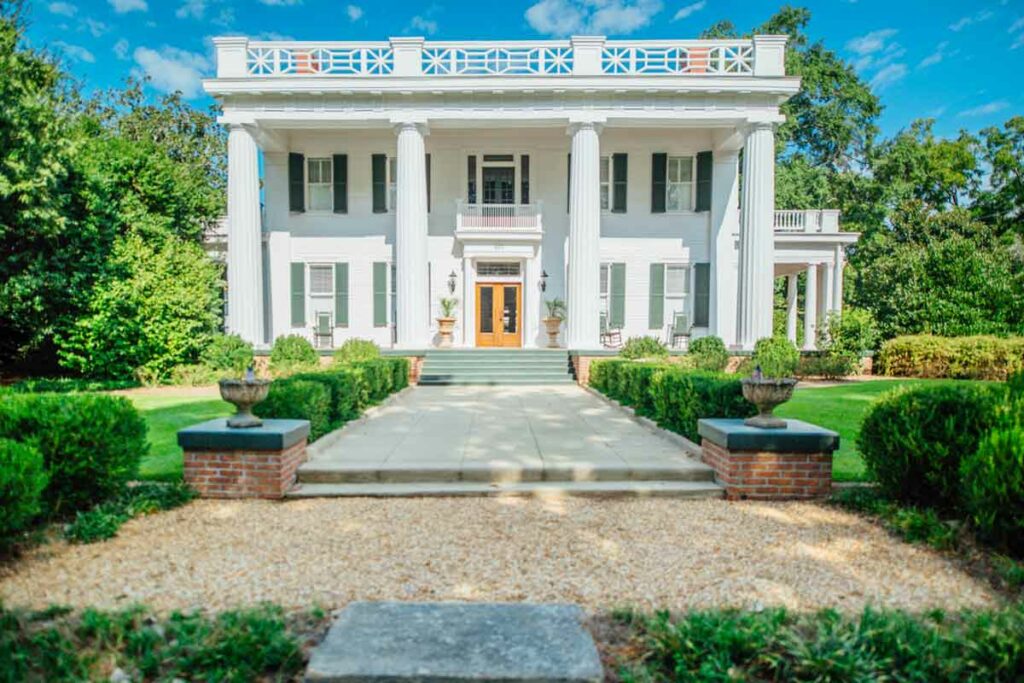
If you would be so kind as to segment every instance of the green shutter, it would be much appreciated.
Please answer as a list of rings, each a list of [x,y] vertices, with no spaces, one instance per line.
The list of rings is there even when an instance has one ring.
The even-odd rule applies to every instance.
[[[304,178],[305,164],[304,155],[297,153],[289,153],[288,160],[289,207],[289,210],[293,212],[304,212],[305,205],[304,200]]]
[[[610,265],[609,284],[610,290],[609,315],[609,326],[612,328],[620,328],[624,327],[625,308],[625,263],[613,263]]]
[[[291,325],[294,327],[305,327],[305,264],[300,262],[293,262],[291,265]]]
[[[335,263],[335,326],[347,327],[349,323],[349,268],[348,263]]]
[[[651,213],[666,213],[667,171],[667,153],[654,153],[652,156],[652,169],[651,186],[652,190],[651,207]]]
[[[710,263],[697,263],[695,266],[695,287],[694,310],[694,326],[699,327],[709,327],[710,296]]]
[[[650,268],[649,299],[649,329],[660,329],[664,323],[664,264],[656,263],[651,263]]]
[[[612,154],[612,180],[613,186],[611,211],[615,213],[625,213],[627,209],[627,166],[628,156],[624,153]]]
[[[713,156],[711,151],[697,153],[696,162],[696,201],[695,208],[696,212],[710,211],[712,198],[712,188]]]
[[[348,163],[346,154],[337,154],[333,156],[333,207],[334,213],[341,213],[343,214],[348,212],[347,194],[348,174]]]
[[[383,327],[387,325],[387,276],[388,264],[385,262],[373,262],[373,319],[375,327]]]
[[[387,157],[383,154],[374,154],[371,159],[372,173],[372,209],[373,213],[387,213],[387,208],[386,202],[387,190],[386,171]]]

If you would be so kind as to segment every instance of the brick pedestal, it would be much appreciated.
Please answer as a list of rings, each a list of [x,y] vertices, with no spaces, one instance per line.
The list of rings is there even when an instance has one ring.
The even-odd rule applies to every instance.
[[[281,498],[294,485],[298,467],[305,461],[309,422],[304,420],[265,420],[262,427],[242,429],[227,428],[225,419],[216,419],[178,431],[178,441],[184,451],[184,479],[204,498]]]
[[[725,489],[727,498],[734,500],[745,499],[779,500],[820,498],[829,495],[832,485],[832,455],[839,445],[839,434],[798,420],[787,420],[787,429],[761,429],[744,425],[742,420],[699,420],[703,461],[715,470],[716,478]]]

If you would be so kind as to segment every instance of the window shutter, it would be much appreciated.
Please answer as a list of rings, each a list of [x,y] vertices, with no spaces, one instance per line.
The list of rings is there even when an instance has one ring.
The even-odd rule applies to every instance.
[[[609,280],[609,291],[610,295],[609,308],[609,326],[613,328],[624,328],[625,299],[625,263],[612,263],[610,267]]]
[[[651,185],[652,189],[651,210],[652,213],[666,213],[667,171],[667,153],[654,153],[652,156],[652,180]]]
[[[571,200],[571,175],[572,177],[571,152],[567,156],[567,200],[566,204],[567,214],[570,210]]]
[[[375,327],[383,327],[387,325],[387,274],[388,264],[385,262],[373,262],[373,319]]]
[[[712,191],[713,155],[711,151],[697,153],[696,162],[696,199],[695,208],[696,212],[710,211],[711,207]]]
[[[425,157],[426,190],[427,200],[427,206],[428,214],[431,210],[431,154],[426,152]]]
[[[697,327],[707,327],[709,323],[710,297],[710,263],[696,263],[695,268],[694,324]]]
[[[294,327],[305,327],[305,264],[301,262],[293,262],[291,265],[291,325]]]
[[[469,155],[467,158],[467,203],[472,204],[477,204],[476,168],[476,155]]]
[[[349,323],[349,267],[348,263],[335,263],[335,326],[347,327]]]
[[[650,267],[649,300],[649,329],[660,329],[664,323],[664,264],[652,263]]]
[[[371,158],[372,174],[372,209],[373,213],[387,213],[386,201],[387,191],[386,169],[387,157],[383,154],[373,154]]]
[[[333,155],[333,201],[334,213],[341,213],[343,214],[348,212],[347,196],[348,172],[348,163],[346,154]]]
[[[304,182],[305,160],[303,154],[295,153],[289,153],[288,162],[289,204],[289,210],[293,212],[304,212],[305,207],[304,194]]]
[[[530,204],[530,188],[529,184],[530,168],[530,160],[529,155],[523,154],[520,158],[520,204]]]
[[[613,185],[611,210],[615,213],[625,213],[627,209],[627,190],[628,186],[627,177],[627,168],[628,156],[624,153],[612,154],[612,179]]]

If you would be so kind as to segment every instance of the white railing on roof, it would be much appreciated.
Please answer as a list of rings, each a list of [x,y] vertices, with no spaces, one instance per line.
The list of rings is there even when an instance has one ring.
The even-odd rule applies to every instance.
[[[572,73],[573,59],[573,49],[568,45],[547,45],[540,44],[506,47],[481,45],[463,46],[425,46],[422,52],[422,71],[424,75],[435,76],[464,75],[498,75],[519,76],[542,75],[568,75]]]
[[[738,41],[730,44],[704,44],[620,45],[612,44],[605,47],[602,52],[602,72],[606,74],[626,75],[649,74],[692,75],[752,75],[754,71],[754,49],[751,41]]]
[[[780,232],[809,233],[837,233],[839,229],[839,218],[840,212],[837,210],[819,209],[817,210],[775,210],[774,215],[774,230]]]
[[[522,232],[542,232],[542,207],[540,202],[533,204],[472,204],[457,200],[456,207],[456,231],[511,233]]]
[[[248,49],[247,58],[248,74],[256,76],[342,75],[357,76],[380,76],[392,74],[394,68],[393,51],[386,43],[375,46],[336,47],[311,47],[253,46]]]

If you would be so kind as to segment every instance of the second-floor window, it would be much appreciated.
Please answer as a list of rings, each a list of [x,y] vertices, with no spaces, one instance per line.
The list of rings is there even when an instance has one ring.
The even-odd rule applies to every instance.
[[[333,211],[333,191],[332,158],[308,158],[307,163],[307,204],[310,211]]]
[[[694,157],[686,156],[669,156],[667,162],[666,205],[666,211],[689,211],[693,209],[694,184]]]

